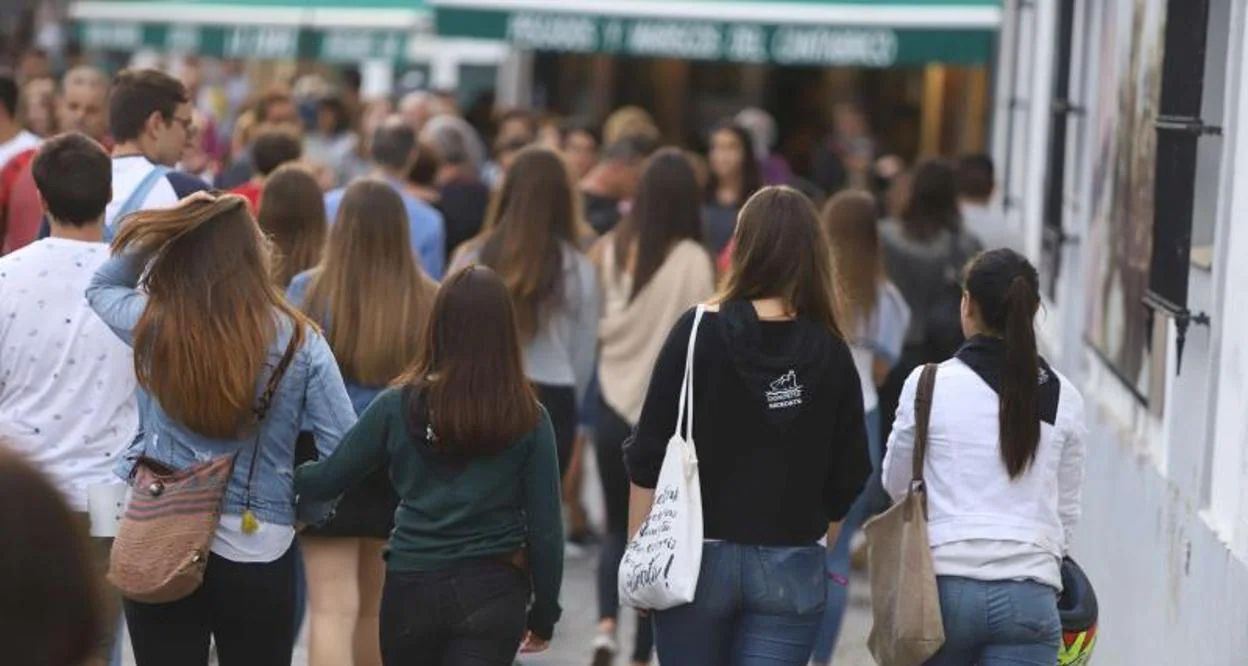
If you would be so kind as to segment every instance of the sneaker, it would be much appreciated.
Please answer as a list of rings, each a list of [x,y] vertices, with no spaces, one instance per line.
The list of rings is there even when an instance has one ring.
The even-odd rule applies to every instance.
[[[615,637],[606,633],[600,632],[595,637],[592,643],[593,655],[591,666],[613,666],[615,661],[615,657],[619,650]]]

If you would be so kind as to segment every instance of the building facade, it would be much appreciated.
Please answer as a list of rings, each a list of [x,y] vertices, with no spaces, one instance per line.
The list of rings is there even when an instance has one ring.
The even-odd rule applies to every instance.
[[[993,149],[999,168],[998,200],[1044,277],[1043,342],[1052,361],[1080,385],[1088,407],[1089,433],[1084,515],[1073,553],[1092,577],[1100,600],[1101,632],[1094,664],[1229,666],[1248,663],[1248,371],[1248,147],[1248,5],[1240,0],[1007,0],[996,80]]]

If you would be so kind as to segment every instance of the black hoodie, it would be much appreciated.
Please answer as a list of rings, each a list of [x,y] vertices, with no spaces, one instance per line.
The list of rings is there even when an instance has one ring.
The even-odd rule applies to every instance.
[[[694,357],[694,438],[699,458],[705,537],[745,544],[792,546],[813,544],[826,530],[829,522],[842,519],[870,473],[860,382],[848,346],[823,326],[811,321],[760,321],[749,303],[726,303],[719,313],[706,313],[699,328]],[[675,430],[678,399],[694,312],[686,313],[674,327],[657,360],[637,430],[624,447],[631,480],[642,488],[655,486],[668,441]]]

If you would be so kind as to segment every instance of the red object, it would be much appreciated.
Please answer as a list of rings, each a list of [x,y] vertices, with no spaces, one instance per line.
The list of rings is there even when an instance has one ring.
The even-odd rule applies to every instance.
[[[262,186],[258,185],[251,181],[232,189],[230,193],[242,196],[248,200],[251,212],[254,215],[258,214],[260,198],[262,193]]]
[[[717,259],[717,268],[720,275],[726,274],[731,266],[731,260],[735,247],[735,239],[732,239],[722,252]]]
[[[31,243],[36,239],[43,214],[43,210],[30,166],[38,149],[31,149],[13,156],[0,171],[0,255],[10,253]]]

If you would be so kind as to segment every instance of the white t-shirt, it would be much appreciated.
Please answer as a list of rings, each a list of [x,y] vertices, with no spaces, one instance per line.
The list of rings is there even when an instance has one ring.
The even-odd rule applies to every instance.
[[[0,167],[2,167],[11,159],[16,155],[29,149],[34,148],[40,145],[41,139],[36,135],[25,130],[21,130],[14,137],[9,140],[4,142],[0,142]]]
[[[86,489],[88,485],[120,483],[112,471],[115,457],[132,441],[140,425],[135,395],[136,384],[131,351],[90,309],[84,293],[97,267],[108,257],[108,247],[102,244],[49,237],[0,258],[0,436],[51,478],[76,511],[86,511]]]

